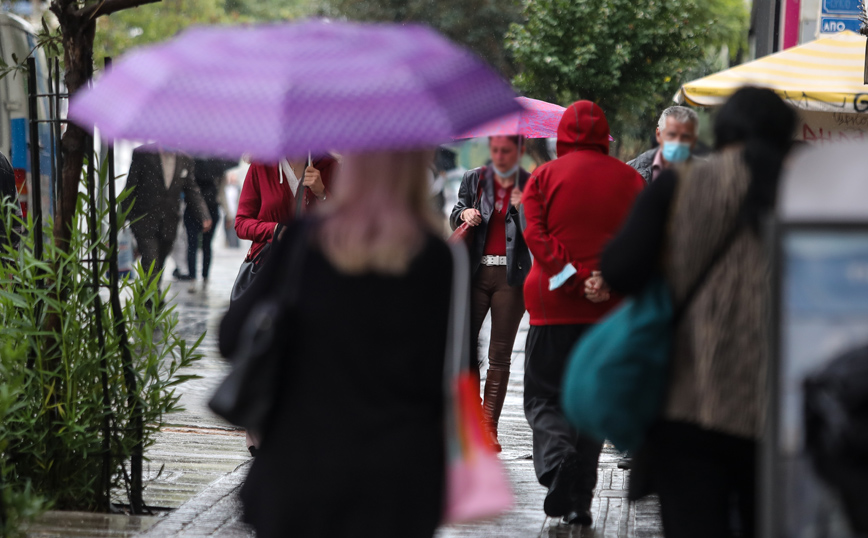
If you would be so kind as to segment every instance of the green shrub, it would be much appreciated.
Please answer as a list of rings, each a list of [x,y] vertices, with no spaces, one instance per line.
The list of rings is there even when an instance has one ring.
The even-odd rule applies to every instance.
[[[108,237],[108,226],[102,225],[94,245],[87,227],[88,198],[80,193],[68,253],[55,246],[51,238],[52,223],[47,221],[42,231],[46,236],[43,259],[33,257],[34,224],[28,218],[19,250],[10,248],[12,218],[6,209],[7,244],[3,248],[6,261],[0,272],[0,341],[7,344],[0,348],[0,399],[8,395],[5,410],[0,400],[0,450],[4,491],[36,492],[59,509],[107,510],[106,484],[130,492],[128,464],[137,444],[147,450],[163,423],[165,414],[180,410],[176,387],[193,376],[178,373],[202,356],[196,351],[204,335],[191,345],[177,335],[178,315],[173,308],[154,308],[166,295],[158,290],[155,279],[143,278],[120,281],[122,323],[116,324],[108,297]],[[96,262],[103,295],[93,287],[93,266]],[[27,515],[24,504],[20,509],[9,516]],[[104,211],[97,216],[100,223],[109,222]],[[126,339],[131,360],[123,358]],[[142,425],[142,439],[138,439],[136,423]],[[126,338],[120,338],[119,324],[125,328]]]

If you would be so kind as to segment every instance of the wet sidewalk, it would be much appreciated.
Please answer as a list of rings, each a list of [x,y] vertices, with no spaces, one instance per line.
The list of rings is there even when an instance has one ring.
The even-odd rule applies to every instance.
[[[229,292],[246,249],[225,249],[217,239],[215,245],[211,281],[207,290],[187,293],[188,283],[173,282],[171,302],[178,308],[181,332],[192,341],[207,329],[201,350],[206,356],[189,371],[203,377],[182,385],[184,412],[167,417],[170,424],[157,438],[156,443],[147,453],[149,459],[145,501],[154,511],[154,516],[133,519],[114,515],[101,524],[91,521],[76,527],[67,520],[61,531],[51,512],[29,535],[34,537],[73,536],[221,537],[228,538],[253,536],[253,532],[240,521],[240,505],[237,494],[252,460],[247,453],[242,432],[222,422],[207,409],[207,399],[228,368],[217,352],[217,325],[228,304]],[[437,538],[488,537],[625,537],[650,538],[662,536],[656,501],[650,500],[630,504],[626,498],[627,472],[617,468],[618,455],[610,445],[605,446],[600,461],[599,476],[592,512],[594,523],[592,528],[572,527],[546,517],[541,509],[546,490],[536,482],[531,455],[531,432],[524,417],[522,402],[524,348],[528,327],[526,316],[516,339],[509,389],[500,424],[501,457],[509,472],[516,497],[516,506],[508,513],[491,521],[445,527],[438,531]]]

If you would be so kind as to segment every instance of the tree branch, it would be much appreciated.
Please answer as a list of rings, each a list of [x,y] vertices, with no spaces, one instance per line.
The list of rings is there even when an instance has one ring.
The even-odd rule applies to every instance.
[[[147,4],[160,2],[163,0],[102,0],[98,2],[82,8],[74,12],[73,16],[86,20],[91,20],[101,16],[108,15],[123,10],[136,7]]]

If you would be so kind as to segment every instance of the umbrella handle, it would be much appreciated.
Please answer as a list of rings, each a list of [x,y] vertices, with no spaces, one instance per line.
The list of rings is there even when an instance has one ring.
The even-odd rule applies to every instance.
[[[303,184],[303,177],[302,179],[302,183],[300,186],[300,191],[298,191],[299,194],[296,199],[296,203],[295,218],[300,218],[302,212],[304,199],[305,199],[308,187]],[[310,150],[308,153],[308,167],[312,166],[312,156]]]

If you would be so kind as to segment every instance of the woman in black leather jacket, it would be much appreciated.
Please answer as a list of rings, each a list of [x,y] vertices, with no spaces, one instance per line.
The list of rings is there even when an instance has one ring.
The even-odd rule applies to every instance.
[[[457,202],[451,213],[450,223],[453,230],[466,222],[471,228],[469,247],[473,277],[471,289],[471,334],[476,341],[486,315],[491,310],[491,330],[489,350],[489,363],[484,392],[483,409],[494,445],[500,450],[497,440],[497,425],[506,394],[514,340],[524,312],[523,283],[531,265],[530,254],[525,244],[520,223],[519,208],[522,189],[530,174],[519,167],[519,162],[523,148],[519,136],[498,136],[488,139],[492,161],[490,165],[468,171],[462,179]],[[477,345],[473,344],[473,359],[476,363]]]

